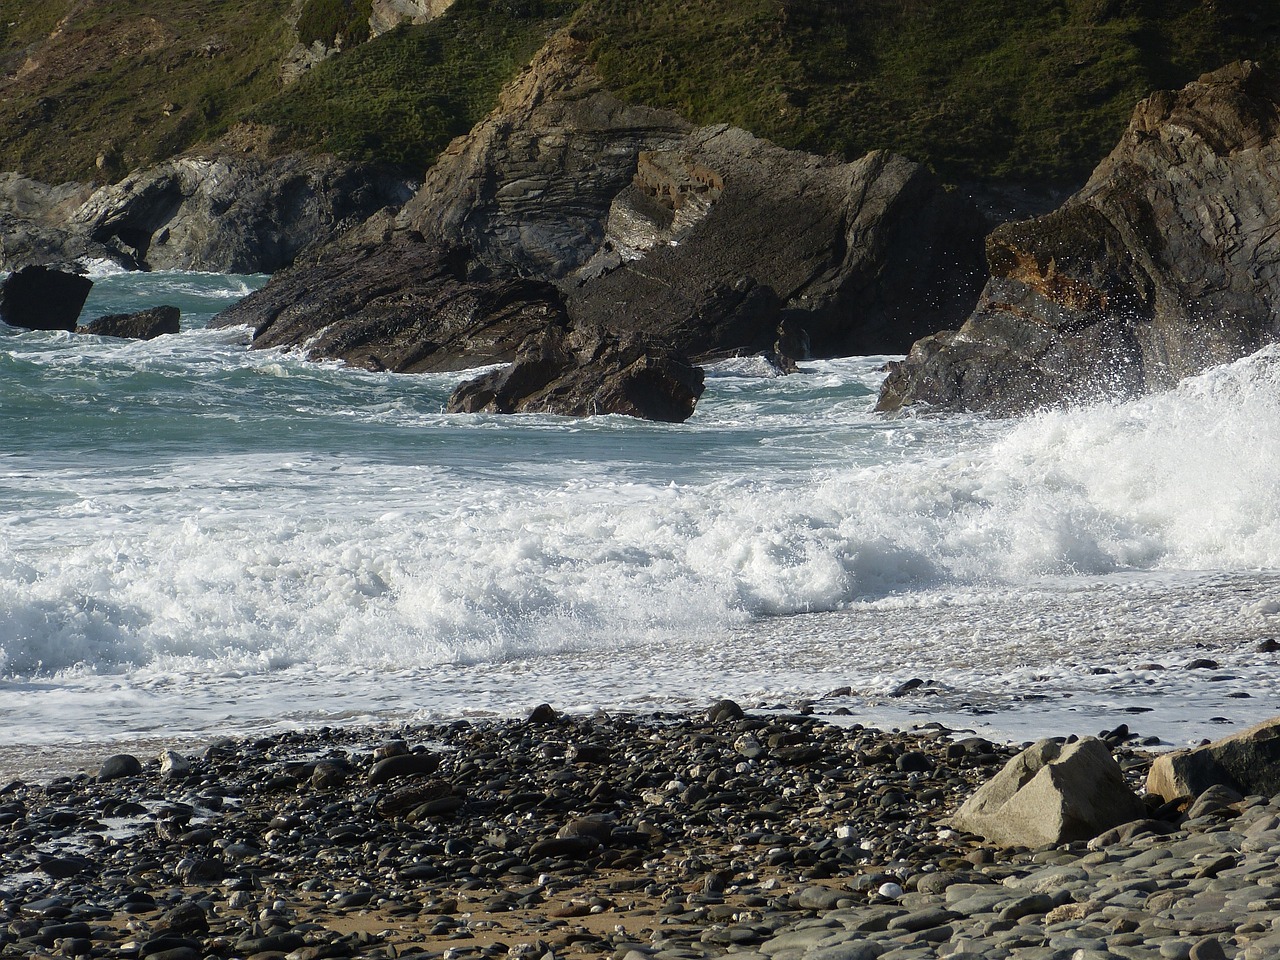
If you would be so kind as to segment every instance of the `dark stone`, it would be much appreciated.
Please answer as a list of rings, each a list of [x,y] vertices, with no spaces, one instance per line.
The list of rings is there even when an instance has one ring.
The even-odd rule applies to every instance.
[[[439,765],[439,756],[428,752],[420,752],[404,755],[388,757],[373,764],[368,774],[368,781],[375,785],[385,783],[393,779],[408,776],[429,774],[435,771]]]
[[[718,724],[731,722],[743,719],[745,715],[740,705],[730,699],[723,699],[710,706],[706,712],[706,718],[709,722]]]
[[[104,781],[139,775],[142,773],[142,764],[137,757],[127,754],[118,754],[109,757],[103,761],[98,774],[98,779]]]
[[[0,283],[0,321],[11,326],[35,330],[56,330],[73,331],[93,283],[86,277],[42,266],[29,266],[12,273]]]
[[[645,343],[636,337],[621,339],[597,331],[564,333],[560,328],[552,327],[531,336],[522,344],[512,365],[458,385],[449,401],[448,412],[547,413],[571,416],[618,414],[665,422],[682,422],[690,417],[703,389],[703,372],[660,347]]]
[[[140,340],[150,340],[162,335],[178,334],[180,329],[180,311],[178,307],[165,305],[131,314],[104,315],[79,327],[77,333]]]
[[[530,713],[527,718],[528,723],[536,725],[543,725],[553,723],[559,718],[559,714],[552,708],[550,704],[544,703],[535,707]]]
[[[1280,140],[1280,83],[1255,64],[1244,61],[1206,75],[1178,92],[1159,91],[1138,105],[1121,142],[1081,190],[1056,211],[1038,219],[998,227],[986,241],[991,277],[976,309],[960,330],[939,333],[916,342],[904,362],[891,364],[877,407],[885,411],[916,403],[1014,416],[1037,407],[1128,396],[1169,386],[1212,365],[1240,359],[1280,336],[1274,304],[1280,300],[1280,265],[1270,251],[1280,224],[1280,196],[1271,185],[1271,157]]]

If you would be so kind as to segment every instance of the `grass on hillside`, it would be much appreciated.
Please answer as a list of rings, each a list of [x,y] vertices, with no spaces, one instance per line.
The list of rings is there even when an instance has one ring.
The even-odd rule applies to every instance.
[[[130,0],[129,4],[102,0],[4,0],[5,29],[0,59],[0,169],[22,171],[46,180],[91,179],[101,175],[94,162],[102,154],[115,175],[135,166],[157,162],[200,142],[218,137],[247,109],[279,88],[279,64],[295,37],[284,18],[290,0]],[[31,55],[35,68],[25,73],[19,70]]]
[[[296,145],[315,146],[354,159],[388,162],[421,170],[429,166],[451,139],[466,132],[491,110],[503,85],[524,66],[556,27],[564,24],[582,0],[458,0],[443,17],[424,25],[401,27],[317,67],[295,85],[249,113],[253,121],[274,126]]]
[[[1267,61],[1280,49],[1280,5],[1241,0],[869,0],[594,0],[583,11],[580,24],[595,35],[595,59],[608,82],[628,100],[672,107],[696,122],[733,122],[789,146],[854,157],[874,148],[890,148],[928,163],[949,178],[1079,182],[1116,142],[1136,102],[1155,89],[1181,86],[1199,74],[1244,55]]]

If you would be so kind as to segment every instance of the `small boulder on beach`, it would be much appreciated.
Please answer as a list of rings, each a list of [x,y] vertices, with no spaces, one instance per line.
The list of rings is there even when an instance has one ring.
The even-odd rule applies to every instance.
[[[1090,839],[1110,828],[1144,816],[1143,802],[1124,783],[1122,771],[1103,742],[1091,737],[1069,744],[1049,739],[1037,742],[1009,761],[1001,771],[966,801],[952,819],[953,826],[1004,846],[1039,847]]]
[[[1147,792],[1170,801],[1198,796],[1211,787],[1219,785],[1229,787],[1244,795],[1252,794],[1273,796],[1280,792],[1280,718],[1273,718],[1227,737],[1199,747],[1175,751],[1158,757],[1151,766],[1147,782]]]
[[[101,765],[97,776],[100,781],[104,781],[139,775],[142,771],[142,764],[138,758],[129,754],[117,754],[107,758]]]

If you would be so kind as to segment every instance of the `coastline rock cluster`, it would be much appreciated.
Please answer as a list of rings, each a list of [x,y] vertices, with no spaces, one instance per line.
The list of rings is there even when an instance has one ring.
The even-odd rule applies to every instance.
[[[40,266],[28,266],[10,274],[0,282],[0,323],[24,329],[72,332],[128,339],[149,340],[161,335],[176,334],[180,331],[180,310],[175,306],[165,305],[130,314],[105,315],[80,326],[77,322],[93,284],[88,277]]]
[[[1083,189],[1050,215],[997,228],[986,242],[991,276],[976,310],[959,330],[938,333],[915,344],[904,362],[892,365],[879,402],[882,411],[920,402],[942,409],[980,410],[1002,415],[1020,414],[1039,406],[1126,396],[1167,387],[1210,366],[1239,359],[1280,337],[1280,252],[1274,240],[1280,228],[1280,82],[1257,65],[1243,61],[1204,76],[1181,91],[1156,93],[1137,107],[1124,138]]]
[[[1272,921],[1280,917],[1280,800],[1214,786],[1195,798],[1140,804],[1142,816],[1089,839],[1033,846],[994,846],[947,823],[948,811],[1001,768],[1017,767],[1017,750],[934,726],[912,734],[885,733],[793,713],[749,714],[724,701],[702,716],[563,716],[544,704],[522,721],[287,733],[249,741],[218,741],[197,757],[169,750],[147,764],[126,753],[107,758],[95,776],[56,777],[43,786],[14,781],[0,788],[0,956],[191,958],[449,958],[611,956],[619,960],[690,960],[730,954],[742,960],[932,960],[939,956],[1061,960],[1266,958],[1278,947]],[[1065,741],[1058,746],[1101,752],[1131,786],[1145,776],[1151,758],[1128,750],[1119,730],[1102,740]]]
[[[15,174],[0,175],[0,270],[16,270],[29,265],[61,266],[86,258],[108,260],[130,269],[173,269],[244,273],[272,272],[287,265],[316,243],[352,228],[388,206],[399,207],[412,194],[412,183],[368,166],[343,162],[332,157],[291,154],[270,160],[224,153],[205,157],[182,157],[135,173],[115,184],[95,188],[79,184],[49,186]]]
[[[503,287],[523,280],[541,308],[550,290],[567,328],[597,330],[694,360],[774,349],[795,358],[904,350],[914,336],[967,314],[977,297],[984,223],[974,207],[915,163],[880,152],[850,165],[785,150],[729,127],[695,129],[669,112],[625,105],[608,93],[585,58],[586,44],[566,34],[556,37],[504,94],[495,113],[449,149],[399,215],[375,218],[353,234],[292,267],[216,322],[254,326],[256,346],[304,346],[312,357],[369,365],[361,331],[375,323],[398,332],[386,352],[445,370],[514,358],[514,346],[544,329],[533,324],[507,339],[505,357],[473,342],[467,324],[451,333],[437,322],[425,337],[412,297],[389,315],[386,299],[361,307],[364,296],[343,291],[382,288],[390,264],[416,243],[426,251],[448,250],[468,283]],[[344,311],[302,309],[296,291],[329,287],[334,261],[350,266],[337,296],[350,304]],[[550,407],[560,413],[590,408],[592,398],[574,394],[568,380],[551,392],[567,399]],[[286,332],[277,325],[281,315],[292,319]],[[402,368],[379,356],[386,369]]]

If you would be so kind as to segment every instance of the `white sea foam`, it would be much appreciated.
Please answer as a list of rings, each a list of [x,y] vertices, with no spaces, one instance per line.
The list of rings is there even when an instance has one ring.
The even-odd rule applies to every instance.
[[[881,358],[807,364],[801,376],[773,379],[738,363],[717,368],[695,418],[680,428],[615,419],[445,417],[440,408],[458,375],[402,378],[305,363],[293,355],[248,353],[224,332],[200,330],[142,345],[25,338],[7,342],[6,410],[16,411],[9,449],[0,460],[0,726],[12,740],[233,725],[426,709],[435,712],[519,710],[535,697],[584,706],[685,704],[725,692],[761,698],[807,695],[857,680],[859,709],[908,716],[915,707],[881,703],[906,672],[925,669],[936,683],[922,708],[1023,716],[1012,691],[1033,683],[1061,702],[1090,696],[1104,715],[1130,695],[1089,679],[1084,668],[1159,656],[1189,658],[1196,642],[1216,645],[1225,656],[1276,630],[1280,531],[1280,365],[1276,350],[1218,369],[1159,396],[998,422],[969,417],[878,416],[869,412]],[[155,277],[148,293],[192,282],[215,302],[241,280]],[[1190,679],[1168,685],[1174,717],[1186,716]],[[1259,704],[1272,674],[1252,663]],[[1200,691],[1205,709],[1226,709]]]

